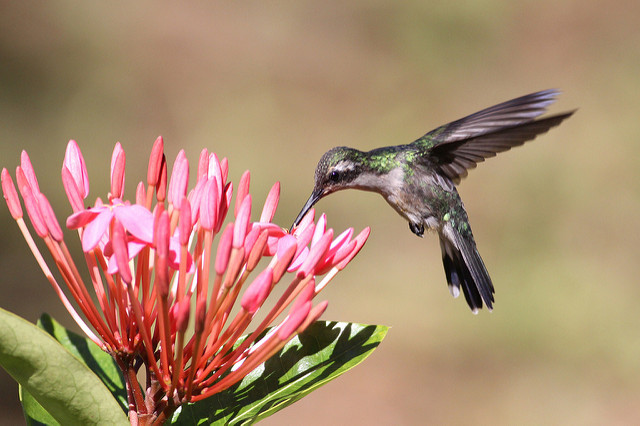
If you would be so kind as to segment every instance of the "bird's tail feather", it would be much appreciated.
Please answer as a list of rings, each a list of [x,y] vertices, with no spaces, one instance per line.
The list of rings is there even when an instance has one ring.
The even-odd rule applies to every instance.
[[[452,227],[448,227],[439,235],[444,267],[448,284],[453,297],[459,296],[461,287],[467,303],[475,314],[483,305],[483,300],[489,310],[493,308],[494,296],[494,287],[484,264],[477,249],[472,236],[464,236],[457,232]]]

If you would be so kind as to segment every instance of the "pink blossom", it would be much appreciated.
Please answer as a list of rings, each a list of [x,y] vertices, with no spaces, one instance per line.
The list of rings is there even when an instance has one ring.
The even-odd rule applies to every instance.
[[[103,203],[99,197],[91,207],[83,207],[89,192],[88,172],[78,143],[70,141],[65,154],[62,170],[62,182],[73,211],[66,220],[67,228],[79,232],[91,282],[83,282],[71,256],[65,256],[64,234],[48,201],[40,191],[32,164],[25,151],[16,172],[17,192],[8,170],[2,170],[2,189],[12,217],[17,221],[47,278],[74,319],[88,336],[116,359],[127,381],[130,408],[139,416],[154,414],[164,420],[178,404],[201,400],[232,386],[284,346],[286,342],[317,319],[327,307],[326,300],[314,305],[312,300],[359,251],[369,235],[368,227],[354,238],[352,228],[335,237],[324,214],[315,224],[313,211],[291,233],[272,222],[280,195],[280,183],[274,184],[265,199],[258,221],[252,221],[253,196],[249,194],[251,176],[248,171],[242,175],[234,202],[232,182],[227,182],[229,167],[227,160],[205,150],[199,156],[195,187],[189,190],[189,163],[183,150],[175,160],[170,180],[162,140],[159,136],[152,148],[146,180],[137,185],[134,203],[125,198],[125,151],[117,143],[111,160],[110,193]],[[22,197],[32,226],[38,236],[44,239],[64,280],[64,287],[52,275],[29,234],[21,209],[18,192]],[[136,380],[136,362],[144,365],[151,388],[142,392]],[[274,287],[281,287],[281,295],[268,303]],[[253,320],[258,311],[263,311],[257,324]],[[227,214],[233,201],[233,219]],[[278,320],[287,309],[289,313],[283,320]],[[241,343],[236,343],[243,334],[247,336]],[[263,258],[268,265],[260,268]]]

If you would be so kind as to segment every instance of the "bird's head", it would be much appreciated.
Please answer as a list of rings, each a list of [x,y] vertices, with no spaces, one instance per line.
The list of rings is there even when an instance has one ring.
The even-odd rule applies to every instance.
[[[335,147],[325,153],[318,162],[315,172],[314,188],[311,195],[293,223],[292,227],[296,226],[313,206],[316,203],[325,196],[339,190],[355,187],[356,180],[361,174],[363,169],[362,167],[365,153],[348,147]]]

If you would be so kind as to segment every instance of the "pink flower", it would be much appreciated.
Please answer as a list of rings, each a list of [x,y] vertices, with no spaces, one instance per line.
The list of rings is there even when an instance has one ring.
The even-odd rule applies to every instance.
[[[76,141],[69,141],[62,169],[62,181],[73,211],[66,221],[67,228],[78,231],[91,279],[89,283],[84,282],[65,245],[64,236],[48,200],[40,191],[33,167],[25,152],[16,171],[18,192],[8,171],[2,170],[2,189],[10,211],[22,231],[40,266],[65,306],[86,335],[115,358],[126,378],[132,419],[153,414],[165,419],[179,404],[201,400],[230,387],[283,347],[285,343],[316,320],[328,306],[326,301],[313,305],[313,299],[361,249],[369,234],[368,227],[355,237],[351,228],[335,237],[323,214],[315,224],[310,213],[291,234],[272,222],[279,198],[280,186],[277,182],[269,192],[257,222],[252,222],[253,198],[250,194],[250,172],[243,173],[234,202],[232,182],[227,182],[228,162],[205,150],[200,154],[195,186],[188,190],[189,165],[184,151],[179,152],[169,179],[162,138],[157,138],[152,150],[145,183],[138,183],[134,203],[124,198],[125,152],[117,143],[111,160],[110,191],[105,204],[98,198],[92,207],[83,207],[89,192],[88,172]],[[64,279],[64,288],[53,276],[38,250],[24,221],[18,190],[21,195],[34,231],[44,241]],[[143,364],[151,387],[161,392],[141,392],[136,376],[138,366]],[[281,287],[279,300],[266,305],[275,287]],[[253,320],[259,310],[265,310],[258,325]],[[227,222],[227,215],[233,201],[234,218]],[[289,312],[282,321],[276,321],[284,311]],[[248,335],[240,345],[236,343],[242,335]]]

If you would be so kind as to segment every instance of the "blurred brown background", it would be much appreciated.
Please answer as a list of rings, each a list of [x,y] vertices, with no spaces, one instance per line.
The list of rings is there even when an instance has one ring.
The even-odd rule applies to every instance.
[[[194,165],[202,146],[228,157],[234,182],[246,168],[252,170],[252,194],[261,201],[274,181],[282,182],[281,203],[275,221],[287,227],[311,191],[313,168],[323,151],[340,144],[364,149],[409,142],[434,127],[512,97],[547,88],[564,90],[552,112],[580,108],[575,116],[539,140],[480,165],[460,187],[480,249],[497,289],[495,311],[472,316],[463,300],[452,300],[447,290],[436,236],[415,239],[404,222],[376,194],[340,192],[317,205],[335,229],[372,227],[373,232],[363,252],[322,295],[331,301],[325,318],[391,325],[389,336],[367,362],[265,422],[269,424],[412,424],[631,424],[640,422],[640,260],[637,249],[640,237],[640,4],[636,1],[374,1],[202,2],[190,5],[171,2],[109,2],[109,6],[86,2],[0,2],[0,165],[13,171],[22,149],[28,150],[44,191],[51,199],[62,222],[70,212],[59,178],[66,141],[77,139],[85,155],[91,178],[91,197],[104,196],[108,190],[109,160],[114,143],[119,140],[127,153],[129,195],[137,181],[145,177],[148,152],[157,135],[164,135],[170,164],[182,147]],[[45,310],[70,326],[70,319],[36,265],[6,208],[2,205],[0,237],[1,306],[33,321]],[[22,423],[15,383],[4,372],[0,373],[2,423]]]

